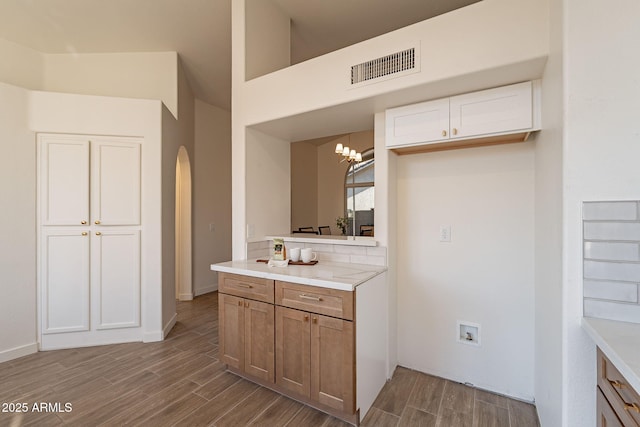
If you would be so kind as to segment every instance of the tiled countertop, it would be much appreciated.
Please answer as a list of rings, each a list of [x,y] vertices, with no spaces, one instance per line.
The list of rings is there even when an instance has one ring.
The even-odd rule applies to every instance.
[[[636,391],[640,392],[640,324],[601,319],[597,318],[584,317],[582,320],[582,326],[603,352]]]
[[[290,265],[286,267],[270,267],[264,263],[259,263],[255,259],[251,260],[232,261],[211,265],[211,270],[216,271],[269,279],[342,290],[353,291],[359,285],[379,274],[386,271],[386,267],[359,264],[355,264],[321,261],[317,264],[312,266]]]

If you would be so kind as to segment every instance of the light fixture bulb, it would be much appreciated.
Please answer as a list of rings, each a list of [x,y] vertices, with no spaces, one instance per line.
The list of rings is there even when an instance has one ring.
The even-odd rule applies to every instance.
[[[350,154],[350,150],[348,146],[345,146],[343,149],[342,154],[343,156],[348,157]]]
[[[362,154],[358,152],[355,157],[355,161],[357,162],[361,162],[362,160]]]
[[[352,150],[350,150],[349,159],[354,160],[356,157],[356,150],[354,149]]]
[[[336,146],[335,151],[335,153],[340,154],[342,153],[343,149],[343,145],[340,143],[339,142]]]

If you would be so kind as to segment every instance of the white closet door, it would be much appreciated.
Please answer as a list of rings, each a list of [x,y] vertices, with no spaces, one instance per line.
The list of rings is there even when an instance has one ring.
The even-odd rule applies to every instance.
[[[94,224],[107,225],[140,225],[140,196],[141,176],[140,143],[123,141],[122,138],[109,140],[100,138],[92,140],[92,220]]]
[[[75,136],[51,135],[39,135],[40,151],[40,208],[42,225],[82,225],[87,224],[89,217],[89,144],[88,139]]]
[[[67,332],[86,331],[90,328],[89,317],[90,297],[89,290],[90,276],[89,255],[90,239],[88,231],[73,227],[73,229],[43,228],[41,238],[41,322],[42,333],[47,334]]]
[[[108,329],[134,327],[140,326],[140,294],[141,290],[140,265],[140,232],[136,230],[109,229],[92,232],[92,313],[95,329]]]

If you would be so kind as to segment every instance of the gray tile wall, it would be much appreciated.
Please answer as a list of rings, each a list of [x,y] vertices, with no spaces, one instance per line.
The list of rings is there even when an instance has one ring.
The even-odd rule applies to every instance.
[[[584,202],[583,207],[583,223],[584,253],[583,282],[584,312],[585,316],[637,323],[640,323],[640,201],[609,201],[607,202]]]
[[[320,243],[307,243],[287,242],[285,238],[285,245],[288,249],[295,247],[311,247],[317,254],[319,261],[328,261],[371,265],[382,266],[387,266],[386,252],[386,248],[378,246],[373,247],[367,246],[339,245]],[[247,259],[262,258],[267,258],[272,254],[273,241],[248,242],[247,255]]]

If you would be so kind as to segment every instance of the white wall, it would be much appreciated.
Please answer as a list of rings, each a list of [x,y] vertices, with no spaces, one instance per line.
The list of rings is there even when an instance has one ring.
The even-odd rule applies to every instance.
[[[175,245],[176,169],[176,164],[179,147],[184,146],[192,163],[194,154],[195,100],[179,63],[177,81],[179,98],[178,105],[180,112],[179,120],[177,120],[169,113],[168,109],[163,107],[162,114],[162,318],[163,330],[167,333],[176,319]],[[193,166],[191,172],[193,181],[194,171]]]
[[[0,169],[0,198],[3,202],[3,212],[0,224],[0,289],[2,296],[0,301],[0,362],[4,361],[37,351],[36,336],[36,204],[35,135],[28,127],[28,91],[18,87],[0,83],[0,145],[4,154],[4,160]]]
[[[397,219],[398,359],[400,365],[530,401],[533,400],[534,298],[534,148],[532,142],[506,145],[403,156],[397,159]],[[476,347],[456,342],[456,320],[481,323],[481,347]],[[439,242],[439,228],[446,225],[451,225],[452,242],[448,243]]]
[[[234,220],[233,229],[233,257],[239,259],[244,257],[247,232],[246,204],[249,199],[247,181],[245,127],[310,111],[319,111],[354,101],[397,92],[403,94],[395,100],[400,103],[410,103],[416,96],[424,100],[527,79],[539,77],[548,51],[548,1],[532,0],[486,0],[445,14],[251,80],[245,82],[245,2],[232,2],[232,79],[233,201]],[[421,43],[421,72],[355,88],[349,88],[349,70],[352,65],[404,49],[418,41]],[[278,221],[287,213],[281,210],[263,221]],[[307,135],[308,139],[325,135]]]
[[[42,89],[49,91],[110,96],[162,100],[175,117],[178,117],[178,56],[176,52],[163,52],[141,53],[128,53],[76,54],[44,54],[44,77]]]
[[[246,140],[246,165],[247,169],[246,184],[246,213],[248,228],[253,228],[254,238],[260,238],[272,234],[288,234],[291,222],[290,149],[290,142],[281,140],[252,129],[247,129]]]
[[[142,323],[144,341],[157,341],[162,339],[162,278],[161,271],[162,261],[161,250],[163,243],[161,223],[161,192],[160,179],[162,172],[160,167],[161,157],[161,102],[157,101],[65,94],[46,92],[30,92],[28,116],[30,130],[37,132],[66,133],[104,135],[140,136],[144,138],[142,149],[142,214],[143,230],[141,235]],[[33,169],[24,169],[22,178],[26,180],[35,180],[35,148],[33,148]],[[19,308],[28,312],[35,311],[36,301],[34,297],[31,302]],[[26,216],[35,214],[35,210],[25,210],[20,213]],[[35,198],[35,186],[33,186],[31,196]],[[35,258],[35,241],[31,249]],[[33,274],[31,270],[24,275]]]
[[[565,102],[564,215],[565,237],[564,331],[566,350],[564,357],[563,388],[564,412],[563,426],[595,426],[595,352],[593,343],[579,327],[582,314],[582,248],[581,203],[590,200],[638,200],[640,196],[640,169],[637,164],[640,157],[640,84],[637,71],[640,67],[640,57],[637,53],[637,42],[640,38],[640,3],[633,0],[624,0],[612,4],[603,0],[565,0],[565,42],[564,49],[566,82],[564,90]]]
[[[43,55],[36,51],[0,38],[0,69],[0,82],[3,82],[29,89],[41,89],[43,84],[44,61]]]
[[[247,82],[241,81],[235,91],[234,102],[243,100],[242,115],[246,124],[255,124],[296,114],[428,83],[446,84],[447,80],[464,77],[466,87],[459,81],[447,88],[459,93],[511,82],[504,68],[491,75],[485,74],[469,78],[472,74],[525,63],[538,58],[544,58],[548,51],[547,2],[538,0],[485,0],[467,7],[459,9],[301,63]],[[419,73],[353,88],[349,87],[350,66],[405,49],[416,42],[421,44],[421,69]],[[232,24],[234,28],[234,50],[242,51],[243,41],[235,38],[235,28],[244,28],[244,17],[236,15],[234,10]],[[434,99],[451,93],[424,94],[424,99]]]
[[[563,166],[563,84],[562,44],[563,40],[562,27],[562,2],[552,2],[551,20],[550,54],[542,81],[542,131],[536,136],[535,143],[536,168],[535,175],[535,358],[535,395],[538,414],[542,426],[562,426],[562,376],[563,342],[562,322],[563,310],[562,272],[563,240],[562,228]]]
[[[246,55],[246,76],[247,80],[281,69],[290,65],[290,19],[272,0],[246,0],[246,15],[245,19],[246,25],[246,43],[245,47]]]
[[[232,221],[231,200],[231,119],[230,112],[195,99],[195,155],[193,161],[195,165],[193,200],[194,212],[193,244],[194,250],[193,266],[194,294],[200,295],[217,289],[217,274],[210,270],[210,264],[231,260],[231,225]],[[210,223],[215,226],[212,232],[209,227]]]

